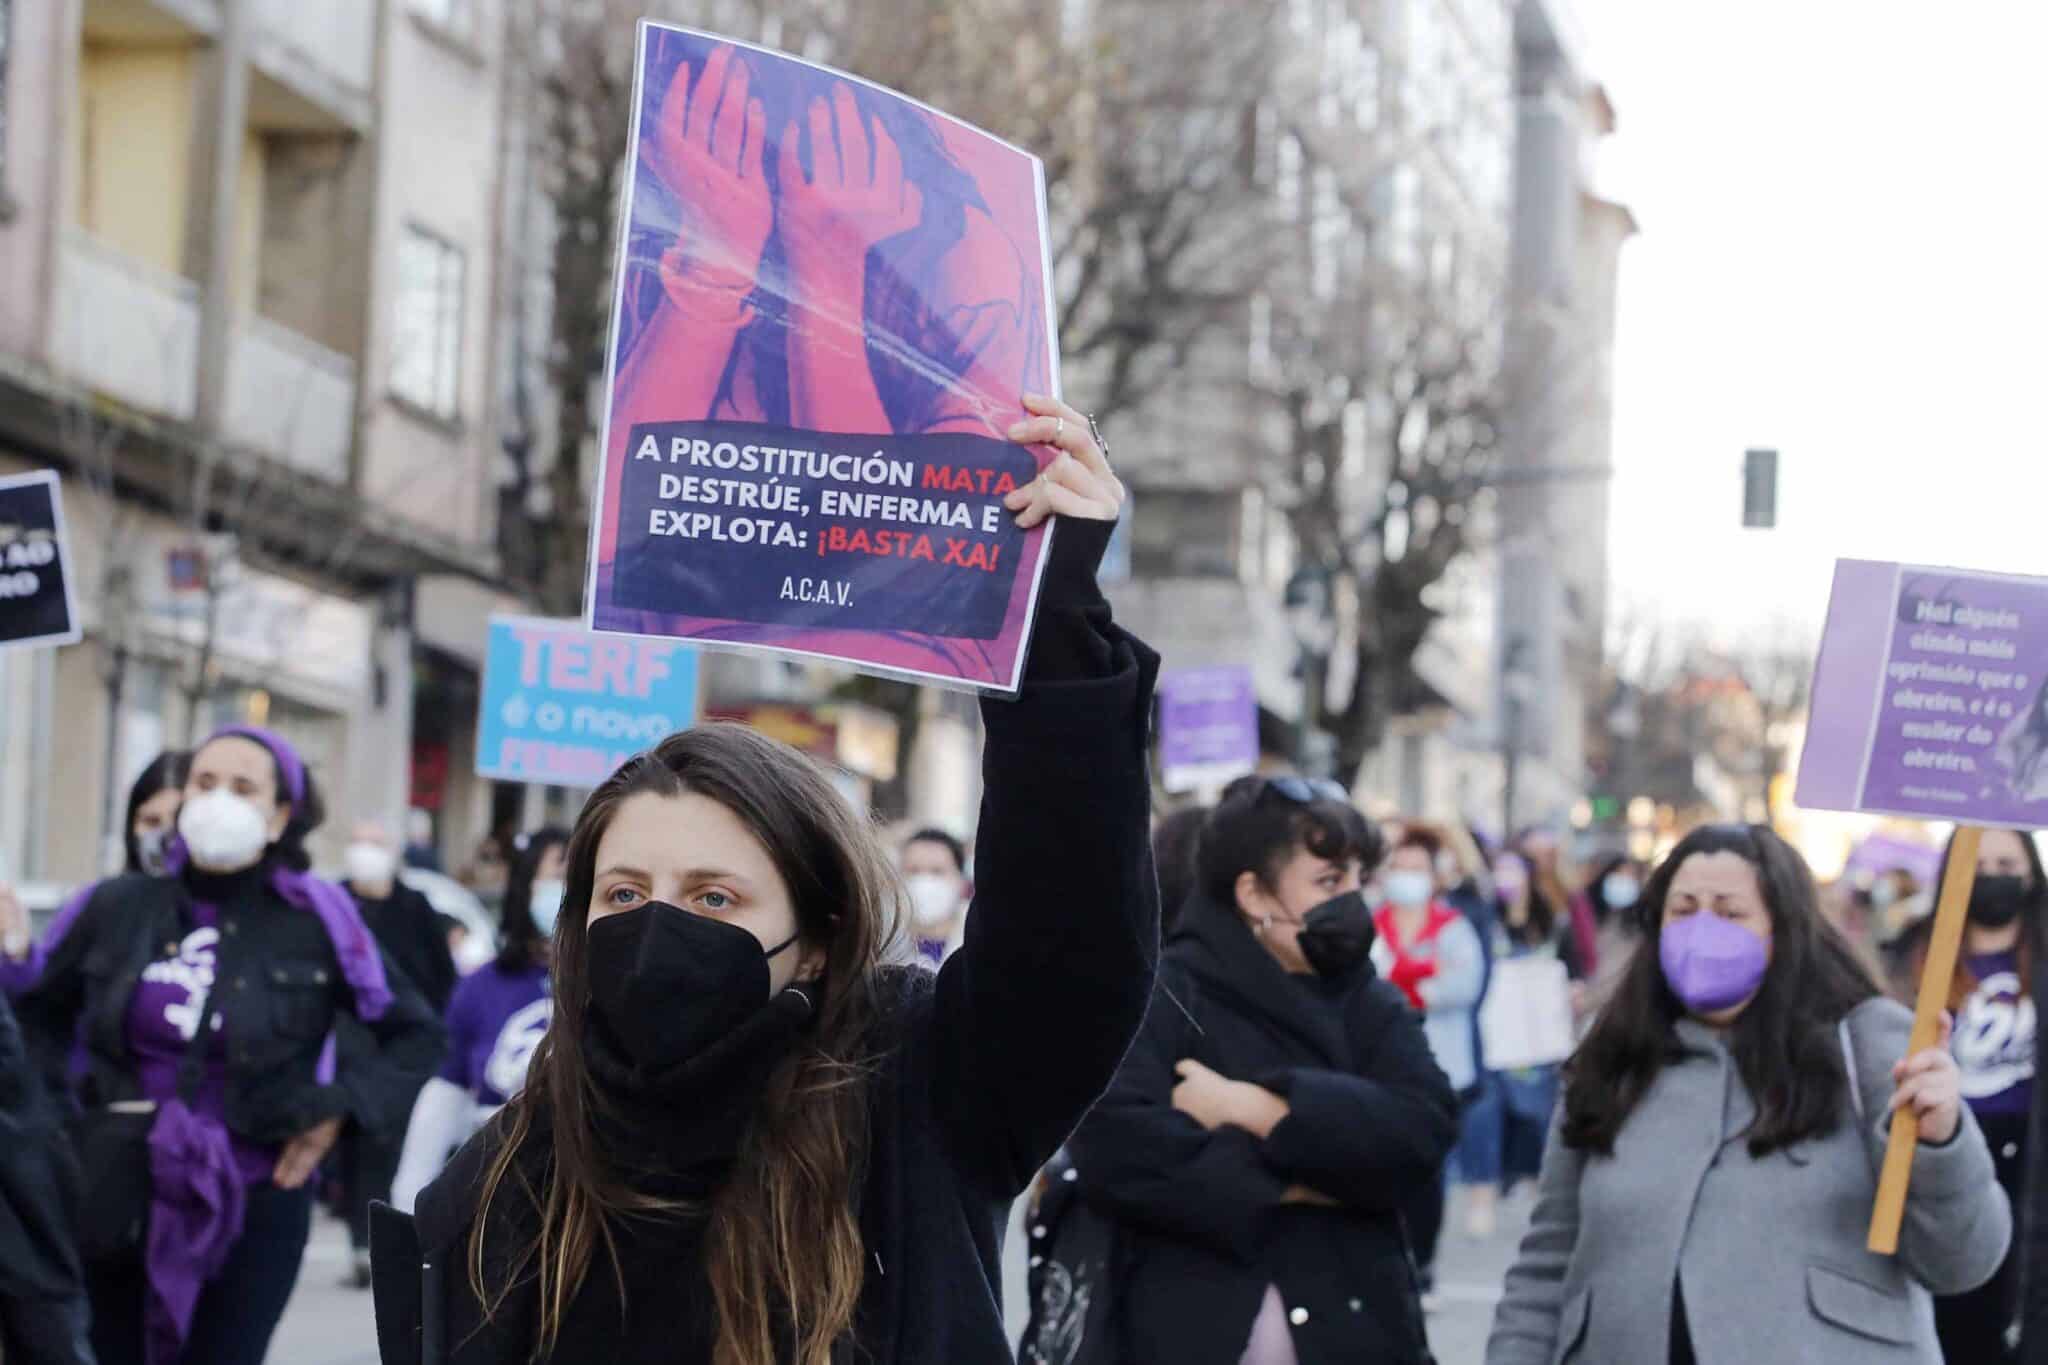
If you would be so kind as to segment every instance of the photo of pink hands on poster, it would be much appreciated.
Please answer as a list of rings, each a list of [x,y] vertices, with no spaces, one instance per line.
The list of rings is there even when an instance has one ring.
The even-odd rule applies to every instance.
[[[1034,478],[1058,451],[1010,441],[1012,425],[1032,415],[1025,395],[1051,393],[1057,380],[1046,290],[1042,169],[1029,154],[903,97],[806,62],[691,32],[643,25],[633,171],[622,238],[602,482],[593,543],[590,616],[593,628],[817,655],[930,680],[1010,690],[1018,677],[1046,531],[1017,529],[1002,499]]]

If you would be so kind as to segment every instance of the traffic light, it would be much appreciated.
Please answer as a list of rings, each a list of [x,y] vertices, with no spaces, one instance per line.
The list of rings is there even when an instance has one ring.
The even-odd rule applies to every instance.
[[[1769,529],[1775,527],[1777,516],[1778,451],[1768,449],[1752,449],[1746,452],[1744,476],[1743,524],[1745,528]]]

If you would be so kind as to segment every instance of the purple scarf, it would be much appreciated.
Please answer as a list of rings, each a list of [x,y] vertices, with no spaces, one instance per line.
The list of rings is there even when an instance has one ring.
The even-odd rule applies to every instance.
[[[145,1247],[147,1283],[144,1312],[145,1358],[149,1365],[169,1365],[177,1359],[188,1334],[196,1305],[206,1283],[221,1270],[242,1231],[246,1195],[226,1131],[218,1122],[192,1113],[180,1099],[160,1104],[147,1142],[153,1190]]]
[[[182,1347],[199,1294],[224,1263],[242,1231],[244,1195],[226,1128],[217,1120],[193,1113],[174,1099],[160,1106],[149,1139],[153,1192],[144,1262],[149,1286],[146,1308],[146,1352],[149,1365],[169,1365]],[[342,975],[353,990],[357,1015],[367,1022],[380,1018],[393,1002],[378,947],[352,897],[339,886],[271,860],[268,884],[289,906],[315,914],[335,949]],[[290,744],[270,731],[251,726],[231,726],[208,739],[236,736],[262,744],[276,759],[285,795],[295,806],[306,801],[307,782],[304,764]],[[165,848],[168,873],[178,877],[190,861],[182,838],[173,837]],[[331,1079],[333,1040],[330,1035],[317,1068],[322,1079]]]

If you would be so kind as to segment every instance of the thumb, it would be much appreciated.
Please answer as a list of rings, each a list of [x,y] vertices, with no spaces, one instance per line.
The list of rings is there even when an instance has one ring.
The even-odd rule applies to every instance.
[[[1944,1010],[1941,1015],[1936,1046],[1944,1050],[1948,1047],[1952,1037],[1954,1026],[1954,1014],[1950,1011]]]

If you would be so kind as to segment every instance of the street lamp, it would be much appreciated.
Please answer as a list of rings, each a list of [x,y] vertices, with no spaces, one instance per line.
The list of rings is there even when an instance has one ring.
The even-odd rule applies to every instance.
[[[1317,708],[1315,701],[1321,678],[1321,663],[1334,647],[1336,627],[1332,611],[1332,583],[1327,569],[1307,563],[1291,574],[1283,593],[1284,613],[1298,652],[1296,670],[1302,681],[1302,695],[1298,721],[1294,756],[1298,769],[1309,774],[1311,741]]]
[[[1501,735],[1504,778],[1502,838],[1505,844],[1515,837],[1519,773],[1519,761],[1525,712],[1536,693],[1538,681],[1525,662],[1530,645],[1526,637],[1517,635],[1509,638],[1504,647],[1501,666],[1502,727]]]

